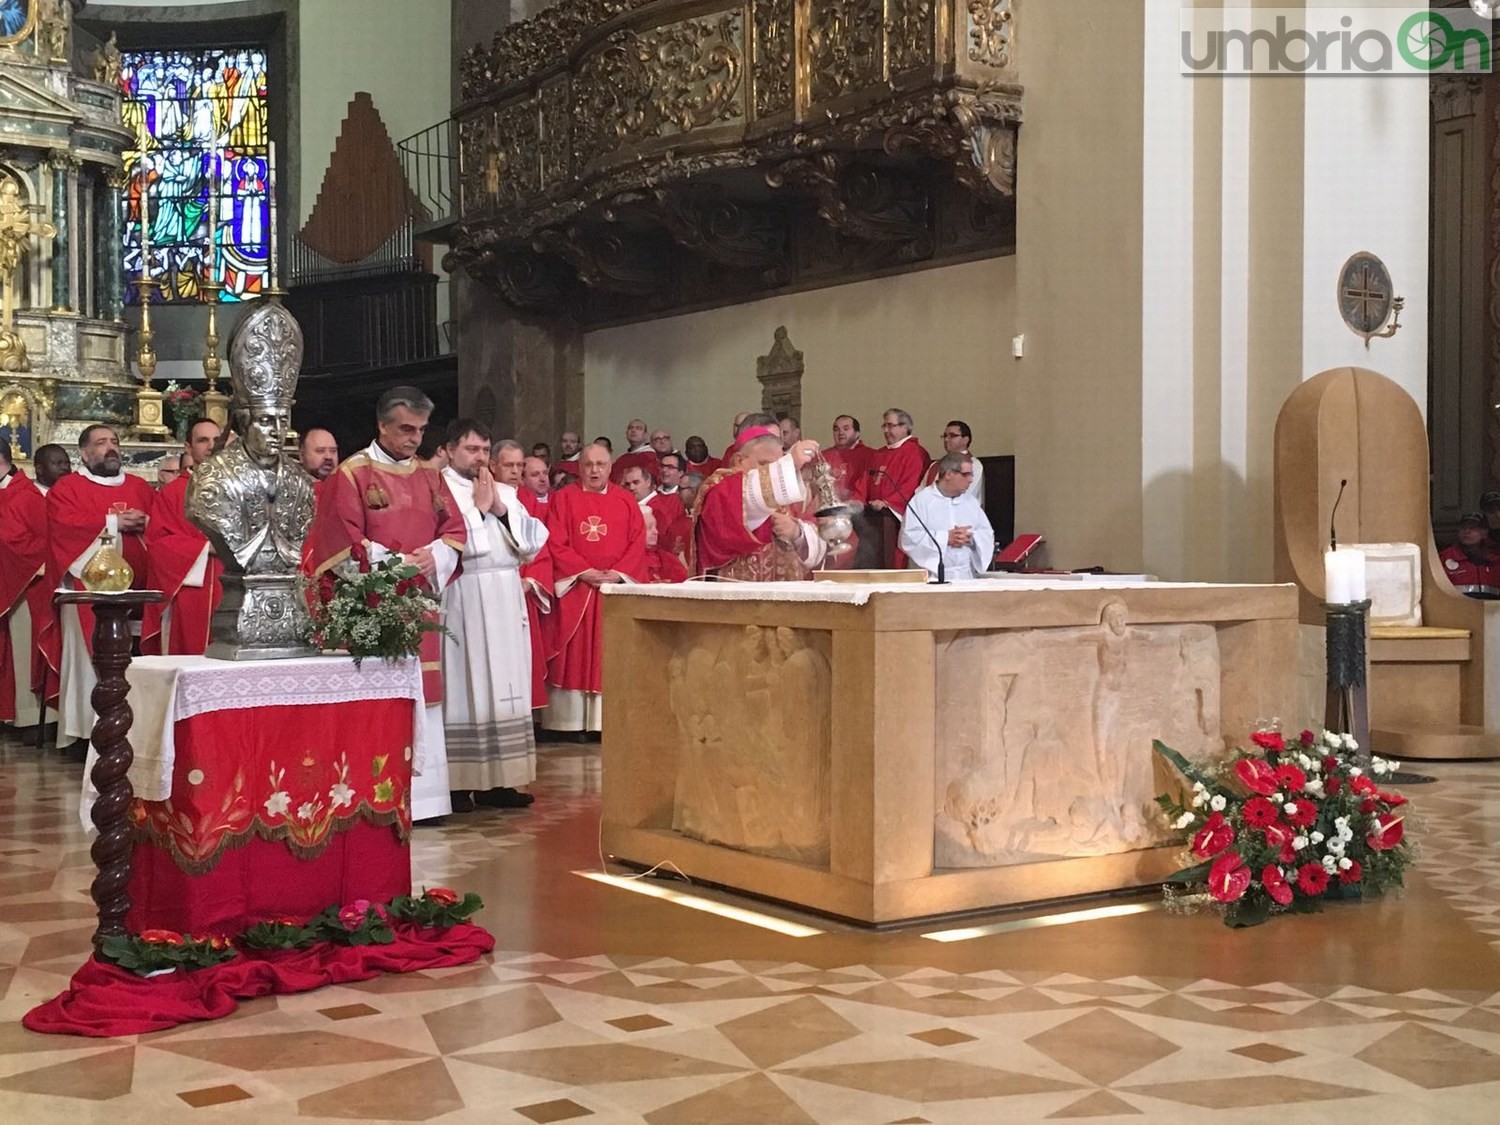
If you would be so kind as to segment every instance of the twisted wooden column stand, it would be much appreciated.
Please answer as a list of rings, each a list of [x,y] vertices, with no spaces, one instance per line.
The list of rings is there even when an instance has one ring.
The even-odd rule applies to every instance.
[[[106,937],[126,934],[124,921],[130,905],[127,889],[131,874],[132,844],[129,811],[134,794],[128,774],[134,755],[127,737],[134,717],[126,700],[129,688],[125,673],[132,659],[129,617],[133,609],[163,600],[162,592],[134,590],[119,594],[99,594],[82,591],[59,593],[55,602],[91,607],[95,617],[92,662],[98,678],[90,699],[96,718],[90,739],[98,755],[90,779],[99,795],[90,814],[98,833],[90,852],[98,871],[90,889],[98,911],[98,925],[92,940],[97,949]]]

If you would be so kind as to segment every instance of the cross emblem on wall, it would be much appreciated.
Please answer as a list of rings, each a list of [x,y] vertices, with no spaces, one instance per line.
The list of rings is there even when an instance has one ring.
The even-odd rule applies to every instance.
[[[1351,303],[1351,312],[1359,323],[1372,331],[1380,326],[1384,319],[1386,306],[1390,296],[1389,292],[1381,288],[1379,278],[1371,263],[1365,262],[1360,264],[1351,284],[1344,289],[1345,300]]]

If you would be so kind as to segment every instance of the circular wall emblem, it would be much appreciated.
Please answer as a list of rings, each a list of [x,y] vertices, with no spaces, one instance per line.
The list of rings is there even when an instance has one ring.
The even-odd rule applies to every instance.
[[[1394,297],[1393,285],[1388,269],[1378,257],[1368,252],[1357,252],[1344,263],[1338,278],[1338,303],[1341,316],[1348,327],[1367,341],[1382,331],[1391,316]]]

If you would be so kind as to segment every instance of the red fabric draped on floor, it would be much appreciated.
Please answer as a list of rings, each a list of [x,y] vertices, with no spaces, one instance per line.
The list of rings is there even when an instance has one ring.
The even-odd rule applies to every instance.
[[[385,945],[342,946],[323,943],[304,950],[249,950],[218,966],[146,978],[93,958],[81,967],[64,993],[28,1012],[21,1021],[28,1030],[41,1033],[109,1037],[149,1033],[191,1022],[222,1018],[235,1010],[240,1001],[264,996],[295,994],[325,986],[369,979],[385,973],[401,973],[461,965],[475,961],[494,949],[494,939],[485,929],[465,922],[444,930],[394,921],[395,942]]]

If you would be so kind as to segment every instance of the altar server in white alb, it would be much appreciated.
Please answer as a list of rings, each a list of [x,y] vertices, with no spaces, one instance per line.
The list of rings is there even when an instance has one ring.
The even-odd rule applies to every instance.
[[[536,779],[536,758],[532,711],[532,649],[521,568],[535,559],[548,542],[547,524],[527,513],[514,485],[495,480],[490,471],[491,437],[483,423],[463,418],[450,426],[447,444],[449,463],[443,474],[468,528],[461,573],[444,591],[444,621],[451,635],[444,642],[444,724],[453,811],[464,812],[479,806],[519,808],[532,804],[532,795],[518,791]],[[504,441],[499,449],[521,451],[516,442]]]
[[[942,557],[946,579],[950,581],[974,578],[989,568],[994,556],[994,537],[991,525],[978,499],[968,490],[973,477],[973,459],[968,453],[951,453],[940,459],[936,481],[915,494],[903,519],[899,545],[911,562],[937,577],[939,556],[934,540],[943,545]]]

